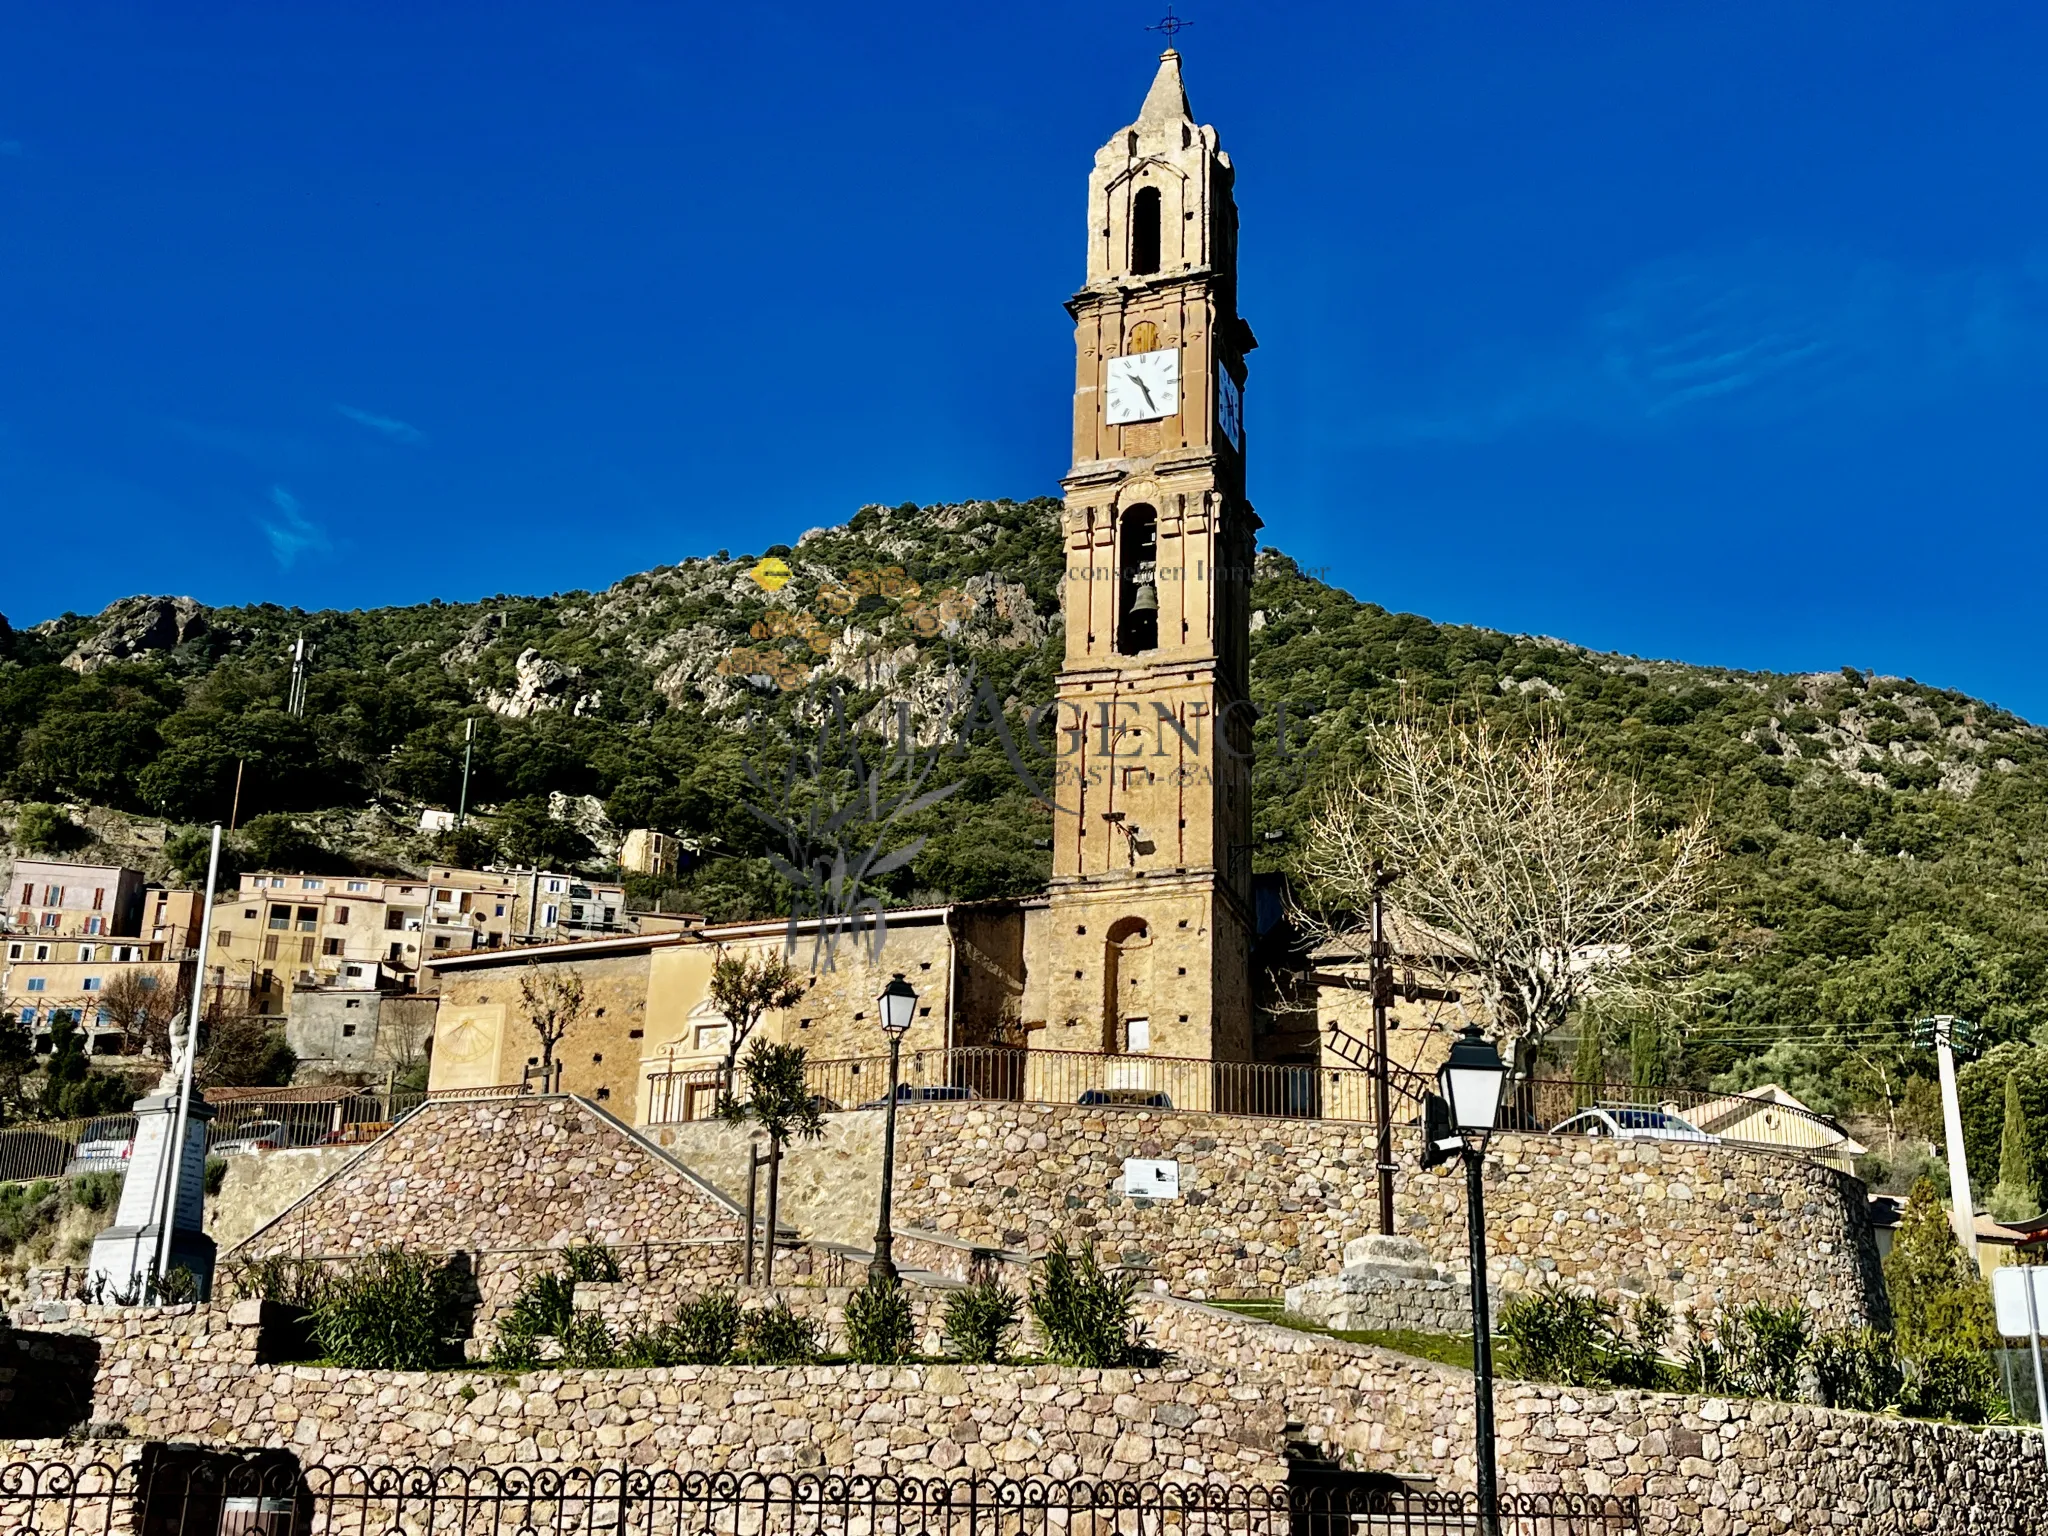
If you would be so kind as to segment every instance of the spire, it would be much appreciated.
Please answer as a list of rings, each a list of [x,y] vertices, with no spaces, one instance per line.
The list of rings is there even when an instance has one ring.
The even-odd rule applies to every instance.
[[[1140,124],[1150,123],[1192,121],[1192,115],[1180,71],[1180,54],[1170,47],[1162,53],[1159,69],[1142,105],[1138,120]]]

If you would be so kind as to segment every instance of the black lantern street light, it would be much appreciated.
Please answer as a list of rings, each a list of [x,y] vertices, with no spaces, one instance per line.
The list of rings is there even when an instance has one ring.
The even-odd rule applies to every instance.
[[[892,1249],[892,1195],[901,1043],[915,1016],[918,995],[899,972],[877,998],[882,1025],[889,1039],[889,1066],[879,1216],[870,1273],[893,1283],[897,1278]]]
[[[1509,1069],[1475,1023],[1462,1031],[1438,1075],[1438,1101],[1426,1106],[1424,1163],[1435,1165],[1461,1155],[1467,1178],[1470,1283],[1472,1294],[1475,1395],[1475,1478],[1481,1536],[1499,1536],[1499,1499],[1496,1480],[1491,1345],[1482,1175],[1485,1147],[1495,1125]]]

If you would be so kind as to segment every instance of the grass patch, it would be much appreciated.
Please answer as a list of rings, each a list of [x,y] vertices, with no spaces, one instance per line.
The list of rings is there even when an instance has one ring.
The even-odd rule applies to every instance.
[[[1215,1301],[1208,1304],[1253,1320],[1387,1350],[1466,1370],[1473,1368],[1473,1348],[1470,1336],[1443,1336],[1411,1330],[1334,1330],[1287,1310],[1283,1302],[1269,1297]]]

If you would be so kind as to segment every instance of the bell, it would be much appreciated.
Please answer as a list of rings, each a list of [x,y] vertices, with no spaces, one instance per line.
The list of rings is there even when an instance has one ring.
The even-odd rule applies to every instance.
[[[1148,580],[1138,585],[1131,607],[1133,613],[1157,612],[1159,606],[1154,583]]]

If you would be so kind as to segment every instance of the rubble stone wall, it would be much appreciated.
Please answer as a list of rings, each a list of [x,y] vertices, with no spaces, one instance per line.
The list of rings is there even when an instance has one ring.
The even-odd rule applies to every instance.
[[[905,1105],[899,1117],[897,1222],[997,1248],[1039,1251],[1057,1234],[1094,1241],[1105,1258],[1147,1270],[1176,1295],[1222,1298],[1279,1295],[1290,1285],[1340,1272],[1344,1243],[1377,1229],[1371,1128],[1342,1122],[1240,1118],[1170,1111],[976,1102]],[[1712,1146],[1618,1142],[1506,1132],[1493,1138],[1486,1166],[1490,1285],[1507,1296],[1553,1277],[1615,1297],[1654,1294],[1678,1308],[1733,1306],[1754,1299],[1801,1302],[1823,1327],[1856,1325],[1886,1313],[1861,1182],[1801,1158]],[[1463,1272],[1467,1243],[1463,1178],[1416,1168],[1412,1129],[1397,1138],[1397,1225],[1447,1271]],[[1121,1193],[1125,1159],[1176,1161],[1180,1198],[1148,1201]]]
[[[105,1352],[92,1417],[133,1437],[292,1448],[309,1464],[648,1465],[693,1469],[1247,1482],[1284,1479],[1286,1440],[1307,1439],[1365,1469],[1432,1478],[1450,1488],[1471,1486],[1472,1382],[1466,1372],[1251,1321],[1198,1304],[1155,1295],[1140,1302],[1150,1339],[1176,1353],[1165,1369],[1090,1372],[1050,1366],[684,1367],[663,1370],[392,1373],[249,1364],[249,1330],[209,1307],[128,1328],[92,1318]],[[1803,1536],[1839,1533],[2022,1536],[2048,1493],[2031,1431],[1962,1428],[1795,1405],[1506,1383],[1496,1393],[1501,1482],[1511,1492],[1617,1493],[1641,1498],[1646,1536],[1729,1536],[1763,1529]]]

